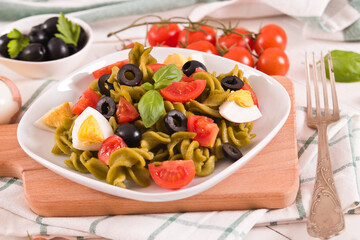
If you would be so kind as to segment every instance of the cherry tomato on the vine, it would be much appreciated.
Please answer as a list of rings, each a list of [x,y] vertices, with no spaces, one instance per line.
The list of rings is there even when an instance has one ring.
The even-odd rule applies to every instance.
[[[209,42],[213,44],[214,46],[216,43],[216,33],[214,29],[210,27],[206,26],[200,26],[200,30],[192,30],[186,29],[186,28],[180,31],[178,38],[178,47],[185,47],[192,43],[193,43],[200,40],[204,40]]]
[[[171,24],[156,24],[152,25],[152,26],[148,32],[147,37],[150,45],[153,46],[158,46],[167,45],[171,47],[176,47],[180,29],[178,25],[174,23],[169,23]]]
[[[289,69],[289,60],[285,52],[282,50],[278,48],[268,48],[263,51],[258,60],[256,68],[260,71],[261,71],[269,75],[286,75]]]
[[[279,25],[273,24],[269,24],[262,27],[259,34],[256,38],[255,43],[255,50],[257,54],[261,54],[265,49],[274,47],[283,50],[285,50],[287,42],[287,37],[286,33],[283,28],[282,29]]]
[[[204,52],[213,54],[218,55],[218,51],[216,47],[211,43],[205,40],[200,40],[195,42],[194,42],[190,44],[186,47],[186,49],[190,49]]]
[[[243,36],[236,34],[237,33],[241,34],[247,35],[245,34],[250,34],[250,32],[249,31],[243,28],[237,28],[233,31],[236,32],[236,33],[225,34],[221,35],[218,40],[218,43],[221,49],[229,49],[232,47],[236,46],[243,47],[248,49],[249,46],[252,51],[254,49],[254,45],[255,43],[251,36],[252,35]]]
[[[251,67],[254,67],[254,61],[252,56],[248,49],[247,49],[243,47],[232,47],[227,53],[223,55],[223,57],[228,58],[234,60]]]

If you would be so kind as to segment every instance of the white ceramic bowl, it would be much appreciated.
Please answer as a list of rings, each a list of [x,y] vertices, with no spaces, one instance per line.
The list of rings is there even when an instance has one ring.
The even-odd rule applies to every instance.
[[[117,196],[143,201],[170,201],[185,198],[201,192],[213,186],[230,175],[246,163],[268,144],[284,124],[288,116],[291,104],[289,96],[285,89],[273,78],[257,70],[228,59],[219,56],[181,48],[154,47],[151,53],[161,64],[169,54],[177,52],[187,57],[195,53],[202,55],[209,72],[226,73],[232,70],[236,63],[244,72],[244,76],[248,78],[258,98],[262,117],[254,122],[253,132],[257,135],[248,146],[241,149],[243,157],[235,162],[223,160],[217,162],[213,173],[206,177],[196,177],[189,185],[177,190],[172,190],[159,187],[153,181],[149,187],[143,188],[133,185],[126,189],[110,185],[103,181],[98,180],[90,174],[80,173],[69,168],[64,163],[68,156],[60,156],[52,154],[51,150],[54,144],[54,133],[34,127],[34,122],[42,116],[50,109],[66,101],[76,102],[82,93],[94,79],[92,72],[102,67],[127,58],[130,50],[119,51],[96,60],[82,67],[73,73],[43,94],[34,102],[21,119],[17,131],[18,141],[23,150],[30,156],[41,164],[55,172],[73,181],[103,192]]]
[[[71,72],[79,66],[86,58],[86,56],[89,52],[93,39],[93,32],[91,28],[88,24],[81,20],[67,15],[65,15],[68,19],[77,24],[81,26],[85,31],[88,37],[88,40],[86,44],[81,50],[74,54],[62,59],[47,61],[39,62],[35,62],[18,60],[7,58],[0,56],[0,63],[11,69],[19,74],[32,79],[39,79],[49,77],[53,77],[57,75],[63,75]],[[0,37],[4,34],[8,33],[14,29],[14,28],[18,29],[21,33],[26,34],[30,32],[31,27],[42,23],[49,18],[56,16],[59,16],[59,14],[45,14],[43,15],[37,15],[21,19],[10,24],[3,28],[0,32]]]

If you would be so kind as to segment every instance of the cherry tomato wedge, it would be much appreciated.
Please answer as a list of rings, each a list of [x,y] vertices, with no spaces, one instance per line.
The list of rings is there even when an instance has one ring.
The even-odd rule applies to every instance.
[[[174,82],[169,86],[165,88],[159,90],[162,96],[167,100],[173,102],[179,102],[184,103],[197,98],[203,91],[205,88],[206,84],[206,80],[195,80],[197,81],[185,82]]]
[[[120,61],[117,62],[104,67],[97,70],[92,73],[95,78],[96,79],[100,78],[102,75],[106,74],[110,74],[112,73],[112,69],[114,66],[118,66],[116,67],[120,68],[124,65],[128,63],[130,61],[127,59]]]
[[[152,163],[148,164],[148,168],[151,175],[156,184],[162,187],[172,189],[178,189],[183,187],[187,185],[191,182],[195,175],[195,166],[193,160],[173,160],[171,161],[164,161],[159,165]]]
[[[198,141],[201,147],[202,146],[207,147],[211,147],[214,145],[217,135],[219,131],[219,128],[216,123],[214,123],[213,119],[204,116],[192,115],[188,118],[187,126],[189,132],[194,132],[197,134],[193,140]]]
[[[116,114],[117,119],[118,123],[125,123],[130,122],[138,118],[139,116],[139,114],[135,107],[123,97],[120,97],[117,110],[115,114]]]
[[[170,24],[153,24],[148,32],[147,36],[150,46],[156,46],[167,45],[171,47],[176,47],[180,29],[178,25],[174,23],[170,23]]]
[[[114,151],[124,147],[127,147],[127,145],[123,139],[117,135],[113,135],[104,140],[98,152],[98,158],[103,162],[108,165],[109,160],[110,156]]]
[[[153,64],[148,64],[147,66],[151,68],[153,72],[155,72],[161,68],[161,67],[166,66],[165,64],[161,63],[155,63]]]
[[[75,114],[80,115],[87,107],[91,107],[95,109],[97,104],[100,99],[100,98],[95,91],[90,88],[87,88],[80,97],[79,99],[74,105],[71,111]]]
[[[251,87],[246,83],[244,81],[244,87],[243,85],[242,90],[246,90],[250,91],[252,99],[253,99],[254,104],[258,107],[259,107],[257,97],[255,93]]]
[[[194,73],[192,74],[188,77],[184,74],[183,75],[181,79],[181,81],[185,82],[189,82],[194,81],[193,76],[195,73],[201,72],[205,72],[205,70],[198,68],[196,68]]]

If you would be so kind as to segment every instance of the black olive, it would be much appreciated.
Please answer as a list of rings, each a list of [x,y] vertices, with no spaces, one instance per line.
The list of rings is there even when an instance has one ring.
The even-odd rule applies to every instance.
[[[34,30],[29,33],[29,37],[30,43],[37,43],[46,44],[48,42],[49,38],[46,32],[41,30]]]
[[[79,38],[77,44],[77,48],[78,50],[82,49],[85,45],[87,41],[87,35],[85,31],[81,26],[80,28],[80,33]]]
[[[47,53],[46,49],[42,44],[38,43],[32,43],[23,49],[24,50],[20,53],[19,58],[20,60],[31,61],[41,61],[46,60]]]
[[[138,128],[132,124],[128,123],[123,124],[119,125],[115,132],[115,134],[119,136],[124,140],[128,147],[139,147],[142,136],[142,135]]]
[[[190,60],[183,65],[182,70],[184,74],[188,77],[195,72],[197,68],[201,69],[205,71],[207,71],[207,67],[206,69],[205,65],[198,61],[194,60]]]
[[[49,36],[52,36],[59,31],[57,29],[58,17],[53,17],[48,19],[41,25],[41,30],[42,30],[49,34]]]
[[[240,150],[231,144],[229,143],[223,143],[222,148],[223,146],[223,150],[225,157],[229,159],[229,160],[236,161],[242,157],[243,155]]]
[[[118,72],[117,76],[117,80],[118,80],[120,84],[131,86],[138,86],[141,81],[143,77],[143,75],[139,67],[133,64],[126,64],[122,66]],[[133,78],[128,78],[131,73],[132,77]]]
[[[115,114],[116,110],[116,104],[112,98],[107,96],[101,97],[97,104],[96,109],[98,111],[107,119],[109,119]]]
[[[244,85],[244,83],[239,77],[235,76],[225,76],[221,81],[221,85],[224,89],[225,90],[229,90],[227,89],[233,90],[237,90],[241,89]]]
[[[11,39],[10,40],[7,36],[7,34],[5,34],[0,37],[0,54],[4,57],[10,58],[8,57],[10,57],[8,52],[8,48],[7,46]]]
[[[181,112],[177,110],[173,109],[174,110],[171,110],[166,114],[164,118],[164,122],[165,126],[170,133],[178,132],[183,131],[187,131],[187,119],[185,115]]]
[[[103,74],[98,80],[98,84],[97,82],[98,88],[101,94],[108,96],[110,96],[110,89],[114,89],[113,84],[109,83],[108,80],[110,78],[111,74]]]
[[[63,58],[69,56],[69,50],[67,45],[63,40],[59,38],[54,37],[50,39],[47,45],[47,47],[49,55],[50,60],[53,60]]]

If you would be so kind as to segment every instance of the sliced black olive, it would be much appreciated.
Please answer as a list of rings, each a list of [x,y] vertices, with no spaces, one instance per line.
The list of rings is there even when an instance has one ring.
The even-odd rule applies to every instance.
[[[143,75],[139,67],[133,64],[126,64],[122,66],[118,72],[117,76],[117,80],[118,80],[120,84],[131,86],[138,86],[141,81],[143,77]]]
[[[111,74],[103,74],[98,80],[98,84],[97,82],[98,88],[101,94],[108,96],[110,96],[110,89],[114,89],[113,84],[109,83],[108,80],[110,78]]]
[[[168,112],[164,118],[164,122],[165,126],[168,130],[171,133],[183,131],[187,131],[187,119],[185,115],[181,112],[177,110],[173,109]]]
[[[229,159],[229,160],[236,161],[242,157],[243,155],[240,150],[231,144],[229,143],[223,143],[223,150],[225,157]]]
[[[0,37],[0,54],[4,57],[10,58],[8,57],[10,57],[8,52],[8,48],[7,46],[11,39],[7,37],[7,34],[5,34]]]
[[[32,43],[23,49],[24,50],[20,53],[19,58],[20,60],[31,61],[41,61],[46,60],[47,53],[46,49],[42,44],[38,43]]]
[[[124,140],[128,147],[139,147],[142,136],[142,135],[139,129],[135,126],[132,124],[127,123],[119,125],[115,132],[115,134],[119,136]]]
[[[225,76],[221,81],[221,86],[226,90],[230,89],[231,90],[236,90],[234,91],[241,89],[244,85],[244,83],[239,77],[235,76]]]
[[[183,65],[182,70],[185,75],[189,77],[189,76],[195,72],[197,68],[202,69],[202,70],[207,71],[207,67],[206,69],[205,65],[198,61],[194,60],[190,60]]]
[[[116,105],[114,101],[111,97],[105,96],[101,98],[100,99],[97,104],[96,109],[98,111],[107,119],[109,119],[115,114],[116,110]]]

